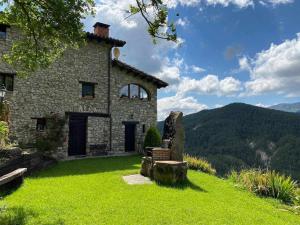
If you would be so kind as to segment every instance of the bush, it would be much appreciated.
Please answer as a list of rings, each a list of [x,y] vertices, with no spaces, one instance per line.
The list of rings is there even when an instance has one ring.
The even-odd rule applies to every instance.
[[[144,144],[144,148],[149,147],[160,147],[161,145],[161,137],[159,132],[157,128],[155,127],[150,127],[147,132],[145,137]]]
[[[184,157],[184,161],[187,161],[188,165],[188,168],[194,170],[202,171],[202,172],[214,175],[216,174],[216,171],[208,161],[204,159],[188,155],[189,154],[185,154]]]
[[[261,196],[273,197],[282,201],[286,203],[292,203],[297,201],[297,183],[288,176],[282,175],[274,171],[265,171],[254,169],[249,170],[243,170],[239,173],[234,171],[229,175],[229,179],[236,183],[240,184],[243,187],[252,192]]]
[[[36,147],[38,151],[43,152],[49,152],[57,150],[57,147],[62,146],[63,142],[63,130],[66,120],[64,117],[61,117],[57,114],[53,114],[49,116],[47,116],[47,123],[46,121],[47,126],[45,132],[39,133],[37,133],[34,146]]]
[[[8,136],[9,132],[8,124],[6,122],[2,121],[0,121],[0,146],[1,148],[5,146],[8,140]]]
[[[300,206],[300,189],[299,187],[296,191],[296,195],[295,204],[299,206]]]

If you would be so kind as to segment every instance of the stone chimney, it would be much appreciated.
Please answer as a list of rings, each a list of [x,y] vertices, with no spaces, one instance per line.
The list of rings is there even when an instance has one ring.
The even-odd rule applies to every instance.
[[[99,37],[104,38],[108,38],[109,36],[109,29],[110,25],[98,22],[93,26],[94,28],[94,34]]]

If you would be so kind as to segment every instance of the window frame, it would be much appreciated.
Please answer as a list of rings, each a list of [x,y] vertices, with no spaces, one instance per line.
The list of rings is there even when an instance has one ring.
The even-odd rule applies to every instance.
[[[81,98],[84,99],[94,99],[95,97],[95,92],[97,83],[83,81],[79,81],[79,82],[81,85]],[[92,87],[92,95],[84,95],[84,85],[87,85]]]
[[[3,84],[7,90],[8,91],[13,91],[14,89],[14,80],[15,74],[1,73],[0,71],[0,85],[2,85]],[[8,87],[7,82],[8,84],[7,80],[7,76],[8,77],[12,79],[11,86],[12,87]],[[1,83],[1,79],[2,81],[1,77],[3,77],[3,81],[5,82]]]
[[[119,92],[119,97],[122,98],[134,99],[145,100],[149,101],[151,100],[150,95],[148,90],[141,85],[139,84],[133,83],[129,83],[129,84],[122,86]],[[138,87],[138,98],[132,98],[131,95],[131,87],[129,86],[134,85]],[[123,88],[124,88],[127,87],[127,96],[125,96],[121,95],[121,90],[123,90]],[[147,95],[147,98],[141,98],[141,90],[144,90]]]

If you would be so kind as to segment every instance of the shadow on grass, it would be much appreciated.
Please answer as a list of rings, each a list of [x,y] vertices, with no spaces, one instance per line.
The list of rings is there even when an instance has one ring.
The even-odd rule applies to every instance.
[[[22,207],[17,207],[7,208],[4,206],[0,207],[0,224],[7,225],[23,225],[27,224],[29,219],[33,217],[38,217],[38,214],[30,210],[26,210]],[[62,219],[58,218],[56,218],[56,219],[49,223],[48,222],[44,223],[45,222],[38,222],[39,225],[64,225],[65,223]]]
[[[30,178],[58,177],[62,176],[79,175],[85,175],[99,173],[110,172],[124,170],[139,170],[139,166],[141,162],[141,156],[135,156],[122,156],[118,157],[96,158],[83,159],[68,161],[60,162],[50,168],[33,174]]]
[[[0,196],[2,197],[6,197],[6,196],[11,194],[16,191],[16,190],[22,186],[23,182],[23,177],[19,177],[17,178],[12,181],[1,186],[0,187]]]
[[[185,190],[185,189],[189,188],[196,191],[203,192],[207,193],[207,191],[199,186],[195,184],[188,179],[184,182],[176,184],[172,184],[158,183],[158,185],[164,187],[177,189],[181,190]]]

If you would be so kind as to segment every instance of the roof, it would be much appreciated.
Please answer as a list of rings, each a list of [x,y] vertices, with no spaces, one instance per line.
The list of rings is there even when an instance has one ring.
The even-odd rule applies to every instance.
[[[89,40],[96,40],[98,42],[105,42],[105,43],[113,45],[115,47],[122,47],[127,43],[124,41],[120,40],[108,37],[109,38],[106,38],[100,37],[92,33],[87,32],[86,35]]]
[[[112,66],[116,66],[120,68],[121,69],[128,70],[126,71],[131,72],[136,76],[137,76],[142,79],[144,79],[148,81],[153,83],[159,88],[167,87],[168,85],[169,84],[155,77],[150,75],[127,64],[116,59],[113,59],[112,62]]]

